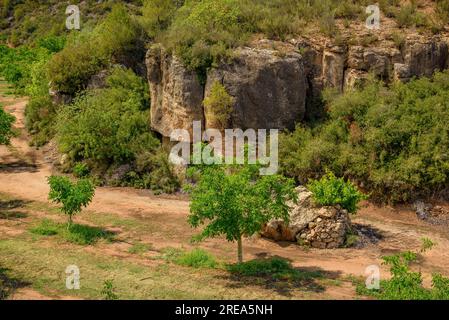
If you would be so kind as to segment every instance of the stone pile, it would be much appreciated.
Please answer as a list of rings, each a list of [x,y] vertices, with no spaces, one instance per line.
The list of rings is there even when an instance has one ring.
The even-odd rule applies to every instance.
[[[300,244],[322,249],[329,248],[329,249],[341,247],[345,245],[346,236],[351,229],[351,222],[347,211],[338,206],[320,206],[314,203],[311,192],[304,187],[297,187],[298,197],[298,204],[291,204],[290,220],[288,226],[281,220],[272,220],[265,226],[262,232],[262,236],[278,241],[294,241]]]

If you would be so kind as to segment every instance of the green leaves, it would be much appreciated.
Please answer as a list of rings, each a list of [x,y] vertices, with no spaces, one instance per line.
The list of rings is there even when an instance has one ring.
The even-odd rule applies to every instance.
[[[237,241],[243,236],[250,236],[261,230],[262,226],[270,220],[276,218],[288,221],[289,213],[288,201],[297,199],[293,181],[279,175],[267,176],[258,176],[258,165],[212,165],[208,166],[194,167],[189,169],[189,175],[197,177],[198,182],[188,188],[191,194],[190,215],[188,221],[195,228],[206,225],[200,235],[200,239],[224,235],[228,241]]]
[[[312,180],[308,185],[309,190],[313,193],[314,200],[319,204],[325,206],[336,205],[340,205],[350,213],[355,213],[357,210],[357,206],[360,201],[368,198],[358,190],[357,187],[350,182],[346,182],[343,178],[338,178],[332,173],[330,172],[319,180]]]
[[[62,204],[61,211],[65,214],[69,215],[69,226],[71,223],[72,216],[78,213],[92,201],[95,191],[95,187],[91,181],[87,179],[80,180],[75,183],[71,182],[68,177],[58,176],[50,176],[48,179],[48,183],[50,187],[49,199],[58,204]]]
[[[4,111],[3,107],[0,104],[0,145],[7,145],[10,143],[10,139],[14,136],[14,133],[12,129],[12,125],[15,121],[15,117],[12,115]]]
[[[449,109],[449,73],[447,72],[437,73],[430,79],[424,78],[411,81],[405,84],[395,84],[389,88],[383,87],[379,81],[371,81],[362,89],[345,93],[328,101],[329,118],[313,128],[300,126],[293,133],[280,136],[280,160],[281,168],[286,175],[295,177],[303,183],[321,176],[329,169],[339,177],[344,176],[358,182],[363,182],[364,188],[369,190],[371,199],[392,202],[401,202],[436,194],[447,187],[449,180]]]

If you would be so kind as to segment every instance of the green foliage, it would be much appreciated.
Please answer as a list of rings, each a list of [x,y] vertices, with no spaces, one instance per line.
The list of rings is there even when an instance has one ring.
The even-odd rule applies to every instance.
[[[105,280],[103,286],[102,294],[104,298],[104,300],[118,300],[119,298],[117,294],[115,292],[115,288],[113,282],[113,280]]]
[[[19,92],[24,92],[25,87],[29,84],[29,82],[32,77],[31,73],[33,69],[33,64],[43,61],[48,59],[50,55],[49,51],[43,47],[36,47],[32,48],[26,47],[22,47],[15,49],[0,45],[0,76],[4,77],[8,82],[14,85]]]
[[[436,11],[441,20],[445,23],[449,23],[449,0],[437,0],[437,6]]]
[[[418,254],[412,251],[408,251],[397,254],[383,257],[383,264],[390,267],[391,279],[381,281],[379,290],[368,290],[360,284],[358,287],[358,293],[366,295],[371,295],[377,298],[385,300],[431,300],[435,299],[442,300],[449,300],[449,279],[439,274],[432,274],[432,288],[427,288],[423,286],[422,276],[421,272],[412,271],[410,267],[413,263],[417,263]],[[423,239],[423,245],[427,249],[421,252],[428,250],[433,246],[433,242],[429,239]]]
[[[82,29],[90,29],[111,11],[112,7],[117,3],[123,3],[123,1],[115,0],[91,1],[93,0],[72,2],[67,0],[47,0],[43,1],[21,0],[0,0],[0,35],[4,37],[9,43],[15,46],[24,45],[35,45],[42,37],[61,38],[68,34],[76,32],[67,30],[65,26],[66,15],[65,10],[69,4],[75,4],[79,6],[81,14],[81,25]],[[136,12],[137,7],[141,5],[139,0],[127,1],[124,4],[130,12]],[[8,9],[4,9],[2,2],[8,3]]]
[[[60,52],[53,56],[49,64],[49,77],[52,82],[53,88],[59,91],[70,95],[74,95],[84,89],[89,79],[99,71],[116,62],[117,58],[137,50],[140,45],[140,30],[138,24],[132,19],[123,6],[116,5],[106,19],[96,26],[92,32],[85,34],[81,34],[79,40],[71,42]]]
[[[362,200],[366,199],[366,196],[361,193],[354,184],[349,181],[346,181],[342,178],[338,178],[331,172],[329,172],[319,180],[312,180],[308,185],[309,190],[313,193],[313,197],[316,202],[321,205],[326,206],[339,205],[350,213],[356,213],[358,204]]]
[[[7,145],[10,143],[10,139],[14,136],[14,132],[12,128],[12,124],[13,124],[15,120],[14,116],[4,111],[3,107],[0,104],[0,145]]]
[[[142,20],[142,24],[145,28],[150,36],[154,38],[162,31],[167,29],[171,22],[174,16],[176,11],[184,2],[183,0],[145,0],[142,10],[143,19]]]
[[[82,208],[87,206],[92,200],[95,192],[95,188],[91,181],[86,179],[80,180],[75,183],[71,182],[67,177],[59,176],[51,176],[47,179],[50,187],[49,199],[55,203],[62,204],[61,211],[68,216],[68,227],[71,228],[72,216],[81,212]]]
[[[126,178],[130,185],[138,188],[151,189],[156,193],[174,193],[179,189],[180,185],[179,181],[174,171],[173,165],[169,162],[169,153],[161,147],[154,152],[144,152],[137,155],[136,160],[136,171],[128,174]]]
[[[224,86],[219,82],[217,81],[212,84],[210,91],[210,94],[204,99],[203,103],[205,107],[205,112],[209,122],[208,127],[210,127],[218,129],[222,129],[226,128],[230,119],[232,114],[234,101],[233,97],[228,94]]]
[[[213,255],[202,249],[197,249],[191,250],[193,251],[183,253],[177,258],[175,262],[180,265],[187,266],[195,268],[214,268],[218,265]]]
[[[228,241],[238,241],[239,247],[239,261],[241,262],[242,257],[241,236],[251,236],[260,230],[265,223],[274,218],[280,218],[288,221],[288,214],[289,208],[287,204],[288,200],[296,200],[293,181],[278,175],[264,176],[259,176],[259,165],[228,166],[224,165],[210,165],[189,168],[189,175],[198,179],[197,183],[188,188],[191,194],[190,215],[188,220],[191,226],[195,228],[205,225],[198,239],[224,235]]]
[[[56,119],[56,107],[48,95],[44,95],[31,98],[25,109],[25,123],[27,129],[32,136],[32,144],[36,146],[41,146],[48,142],[55,134],[55,127],[54,123]]]
[[[103,239],[107,241],[113,240],[113,234],[98,227],[86,226],[88,225],[73,224],[69,229],[64,225],[53,221],[48,219],[44,219],[36,226],[29,229],[31,233],[43,236],[58,236],[68,242],[80,245],[91,245],[95,244],[98,240]]]
[[[73,104],[64,108],[58,115],[56,128],[60,151],[68,154],[71,161],[76,162],[90,159],[98,163],[125,163],[134,159],[137,153],[149,150],[153,150],[158,146],[158,142],[149,131],[148,119],[149,115],[147,108],[148,95],[145,83],[130,71],[122,68],[115,68],[108,79],[106,88],[87,92],[77,98]],[[119,82],[118,78],[124,80]]]
[[[422,238],[421,239],[421,248],[420,252],[423,253],[424,253],[430,250],[436,245],[431,239],[424,237]]]
[[[179,183],[168,160],[168,153],[161,148],[159,140],[152,134],[149,125],[149,102],[148,89],[145,82],[128,69],[117,67],[112,69],[110,74],[106,79],[106,88],[91,90],[77,97],[72,105],[64,107],[58,114],[56,128],[56,135],[60,151],[68,155],[69,167],[81,161],[89,166],[93,174],[102,176],[124,164],[131,164],[130,169],[117,181],[111,181],[117,185],[131,186],[142,188],[150,188],[158,192],[172,193],[179,188]]]
[[[89,167],[84,163],[76,163],[74,167],[73,168],[73,173],[77,178],[81,178],[85,177],[89,175],[90,171]]]
[[[408,201],[420,196],[427,196],[447,188],[449,180],[449,160],[447,150],[449,143],[449,131],[447,125],[449,118],[449,72],[437,73],[430,79],[413,80],[406,84],[397,83],[390,88],[385,88],[378,82],[372,81],[363,88],[355,91],[348,92],[340,96],[331,95],[327,96],[329,114],[326,121],[312,128],[300,126],[293,132],[280,137],[280,162],[284,173],[305,183],[309,180],[324,175],[327,169],[334,172],[336,176],[345,176],[358,183],[362,183],[372,199],[391,202]]]

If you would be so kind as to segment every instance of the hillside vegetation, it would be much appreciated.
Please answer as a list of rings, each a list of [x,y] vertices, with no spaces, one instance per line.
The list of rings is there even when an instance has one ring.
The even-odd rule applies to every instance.
[[[160,142],[149,128],[149,96],[142,66],[147,45],[158,41],[180,57],[185,65],[202,77],[212,65],[232,56],[232,49],[258,37],[285,40],[296,35],[319,33],[336,39],[356,21],[364,22],[368,1],[332,0],[301,1],[297,0],[161,0],[129,1],[125,3],[86,1],[80,3],[84,24],[82,30],[68,33],[63,26],[66,2],[48,1],[10,1],[1,2],[3,28],[0,49],[0,74],[20,92],[31,97],[26,114],[27,125],[35,145],[40,146],[55,138],[62,153],[68,156],[61,169],[68,172],[81,167],[104,183],[135,186],[169,192],[175,191],[179,185]],[[281,141],[281,166],[283,173],[305,183],[332,170],[337,176],[353,179],[376,199],[384,201],[408,201],[420,196],[431,196],[444,192],[449,180],[448,138],[449,76],[447,72],[437,74],[431,79],[422,79],[387,87],[373,79],[366,86],[342,95],[329,94],[324,98],[328,113],[315,124],[300,124],[294,132],[286,133]],[[442,32],[449,22],[449,0],[425,1],[381,0],[382,18],[394,23],[396,27],[426,34]],[[64,98],[65,105],[50,96],[49,91],[55,91]],[[92,85],[92,77],[101,73],[105,75],[98,85]]]

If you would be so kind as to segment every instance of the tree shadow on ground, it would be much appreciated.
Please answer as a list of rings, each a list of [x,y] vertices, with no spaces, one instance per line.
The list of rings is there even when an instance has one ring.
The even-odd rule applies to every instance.
[[[26,213],[15,210],[13,209],[18,209],[23,208],[31,201],[17,200],[0,200],[0,219],[18,219],[25,218],[28,216]]]
[[[37,165],[28,163],[28,162],[21,160],[20,161],[12,162],[4,164],[0,164],[0,173],[19,173],[28,172],[33,173],[38,171],[38,169]]]
[[[12,296],[15,292],[18,289],[29,286],[31,284],[29,283],[10,276],[8,274],[10,270],[2,267],[0,265],[0,300],[5,300]]]
[[[277,256],[270,256],[267,254],[263,253],[258,255],[257,259],[252,260],[239,264],[235,264],[227,265],[228,275],[218,277],[228,282],[227,287],[232,288],[244,288],[250,286],[257,286],[267,290],[271,290],[285,297],[292,297],[294,292],[313,293],[317,293],[324,292],[326,288],[320,281],[326,279],[336,279],[342,274],[339,272],[332,272],[326,271],[318,267],[292,267],[292,260]]]

